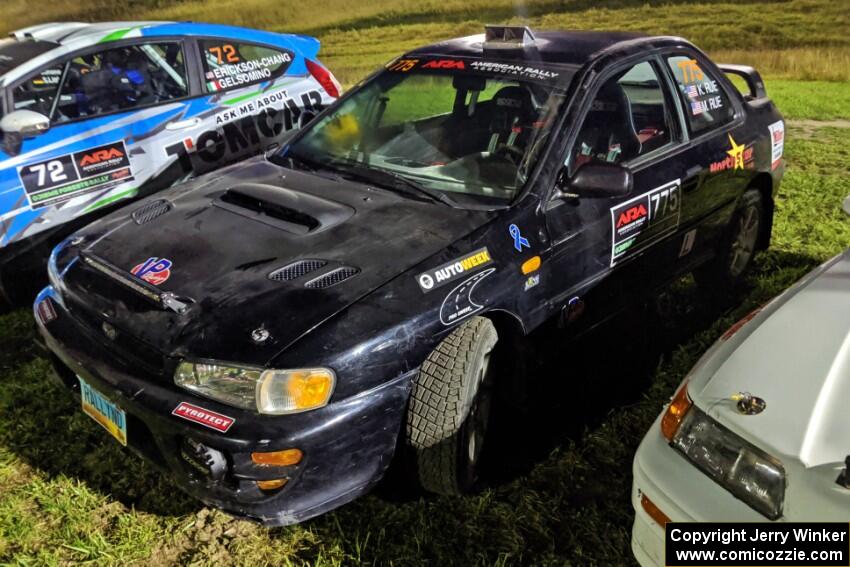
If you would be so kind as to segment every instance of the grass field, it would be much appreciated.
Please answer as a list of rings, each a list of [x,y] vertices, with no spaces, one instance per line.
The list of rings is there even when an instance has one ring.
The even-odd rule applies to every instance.
[[[105,1],[50,3],[35,10],[25,0],[1,0],[0,29],[53,19],[172,18],[221,21],[317,34],[323,41],[324,60],[348,85],[401,50],[431,40],[480,31],[483,22],[528,20],[547,27],[623,28],[684,35],[695,40],[721,60],[756,64],[767,75],[767,88],[789,120],[786,153],[789,167],[778,199],[772,247],[759,258],[747,292],[721,307],[704,302],[688,278],[670,290],[667,316],[651,325],[653,355],[640,360],[619,358],[601,366],[594,363],[601,338],[560,353],[557,334],[538,338],[549,347],[539,370],[551,376],[535,417],[511,424],[505,453],[483,494],[465,498],[431,498],[403,491],[392,478],[375,492],[339,510],[299,526],[268,530],[205,508],[185,496],[144,462],[124,452],[81,411],[65,392],[48,381],[48,365],[32,345],[32,318],[25,310],[0,317],[0,564],[30,565],[79,563],[167,565],[171,564],[332,565],[361,562],[375,564],[514,564],[631,565],[629,538],[633,515],[629,500],[631,460],[636,446],[674,387],[700,355],[732,322],[790,285],[809,269],[850,245],[850,222],[839,210],[850,185],[850,23],[845,3],[817,0],[735,3],[720,1],[703,3],[569,0],[520,3],[507,0],[394,0],[389,8],[379,4],[321,0],[312,3],[216,0],[176,2],[145,0],[122,4]]]

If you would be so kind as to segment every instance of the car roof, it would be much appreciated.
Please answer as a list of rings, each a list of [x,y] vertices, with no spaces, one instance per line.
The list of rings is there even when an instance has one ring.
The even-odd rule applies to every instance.
[[[682,38],[654,36],[631,32],[605,31],[536,31],[528,30],[533,36],[533,42],[524,49],[518,48],[509,52],[502,50],[485,51],[485,35],[481,34],[453,39],[418,48],[406,54],[406,56],[444,56],[502,60],[506,59],[542,63],[581,66],[605,52],[620,47],[647,45],[686,43]]]
[[[84,23],[80,22],[55,22],[37,25],[13,31],[9,35],[22,43],[31,41],[53,44],[55,48],[9,71],[4,75],[0,73],[0,85],[13,81],[62,54],[93,45],[124,39],[143,37],[149,38],[164,37],[223,37],[234,40],[266,44],[294,50],[309,59],[315,59],[321,43],[313,37],[295,34],[278,33],[226,25],[189,22],[145,21],[122,21],[118,22]]]

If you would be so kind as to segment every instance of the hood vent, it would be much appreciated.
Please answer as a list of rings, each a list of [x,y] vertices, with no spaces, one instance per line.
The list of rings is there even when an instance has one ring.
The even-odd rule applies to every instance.
[[[327,261],[314,259],[296,261],[270,273],[268,277],[274,281],[292,281],[315,271],[327,265]]]
[[[134,211],[131,216],[137,225],[142,225],[150,222],[161,216],[171,210],[172,206],[171,203],[165,200],[158,200],[147,204]]]
[[[342,266],[309,281],[304,286],[311,289],[325,289],[336,285],[356,275],[361,271],[357,268],[348,266]]]

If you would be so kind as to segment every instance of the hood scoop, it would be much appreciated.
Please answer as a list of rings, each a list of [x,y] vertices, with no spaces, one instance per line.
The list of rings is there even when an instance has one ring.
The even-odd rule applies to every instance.
[[[214,201],[213,205],[244,217],[299,235],[304,235],[319,232],[343,222],[355,213],[354,208],[310,194],[295,191],[278,186],[263,184],[242,184],[228,189]]]

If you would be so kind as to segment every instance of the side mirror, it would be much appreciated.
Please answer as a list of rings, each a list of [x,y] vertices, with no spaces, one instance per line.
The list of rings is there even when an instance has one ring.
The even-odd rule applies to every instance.
[[[843,210],[849,217],[850,215],[850,195],[848,195],[845,199],[843,203]]]
[[[580,167],[573,177],[564,183],[563,195],[576,196],[590,198],[607,198],[622,197],[631,193],[633,186],[633,178],[630,170],[620,165],[605,163],[589,163]]]
[[[16,155],[20,150],[23,139],[38,135],[48,130],[50,126],[50,122],[49,118],[40,113],[34,111],[23,109],[10,112],[0,120],[0,129],[3,133],[3,142],[4,150],[11,155]]]

